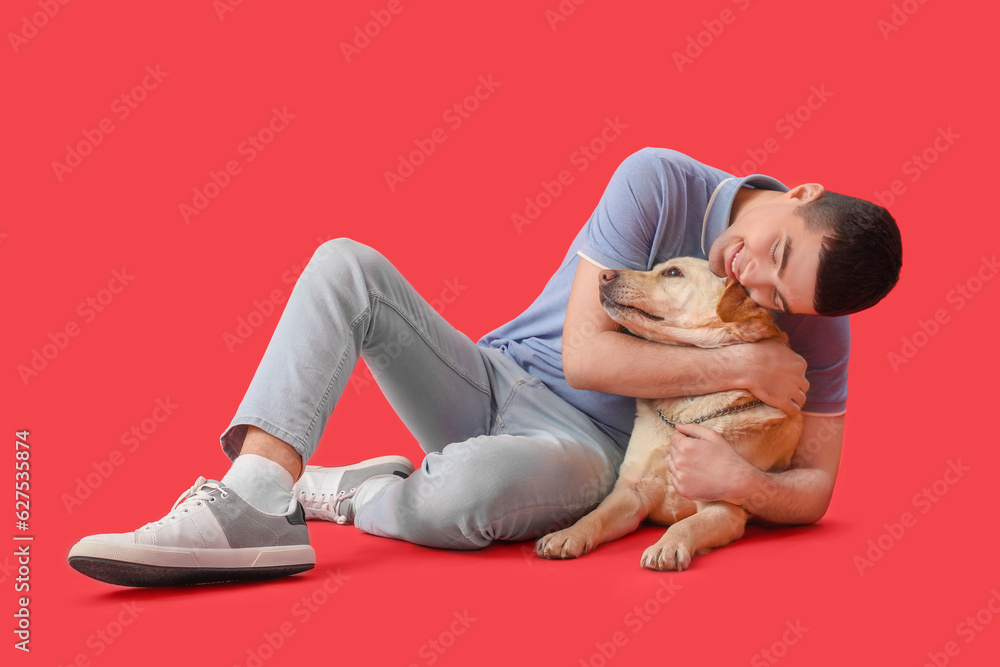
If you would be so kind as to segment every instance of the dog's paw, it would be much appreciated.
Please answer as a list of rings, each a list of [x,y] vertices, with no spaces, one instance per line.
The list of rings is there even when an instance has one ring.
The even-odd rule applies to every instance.
[[[670,541],[663,543],[659,542],[646,549],[641,560],[641,567],[659,571],[683,571],[690,566],[692,556],[686,545],[681,542]]]
[[[535,551],[538,556],[549,559],[569,559],[583,556],[594,548],[586,537],[575,533],[570,528],[547,535],[537,541],[535,547]]]

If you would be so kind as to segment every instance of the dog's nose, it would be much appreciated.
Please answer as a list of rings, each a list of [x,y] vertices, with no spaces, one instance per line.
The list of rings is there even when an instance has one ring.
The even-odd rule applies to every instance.
[[[618,276],[614,270],[606,269],[600,272],[600,281],[602,284],[613,280]]]

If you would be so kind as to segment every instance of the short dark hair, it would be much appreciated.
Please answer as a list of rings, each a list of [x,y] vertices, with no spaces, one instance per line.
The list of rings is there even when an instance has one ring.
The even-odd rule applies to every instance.
[[[868,201],[824,190],[821,196],[797,207],[795,211],[804,221],[808,230],[822,232],[825,236],[820,253],[813,307],[818,314],[830,316],[845,315],[869,308],[882,299],[897,284],[902,264],[902,247],[899,229],[892,215],[883,207]]]

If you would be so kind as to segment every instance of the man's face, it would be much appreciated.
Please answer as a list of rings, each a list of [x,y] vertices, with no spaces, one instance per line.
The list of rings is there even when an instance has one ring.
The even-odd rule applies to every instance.
[[[793,212],[804,201],[799,187],[778,196],[766,194],[767,200],[738,212],[728,228],[712,245],[709,254],[709,267],[717,275],[734,278],[745,287],[753,300],[763,307],[794,313],[815,314],[813,300],[823,234],[807,230],[803,219]]]

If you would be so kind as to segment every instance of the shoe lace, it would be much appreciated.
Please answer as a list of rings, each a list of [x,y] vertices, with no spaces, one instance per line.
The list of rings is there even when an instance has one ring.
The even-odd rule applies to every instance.
[[[341,511],[341,504],[353,498],[357,491],[356,487],[349,490],[351,491],[346,491],[340,490],[334,503],[333,511],[336,516],[336,522],[339,524],[345,524],[350,519],[346,516],[347,510]],[[352,509],[353,503],[348,503],[347,509]]]
[[[347,503],[346,507],[342,507],[344,502],[349,500],[355,496],[357,489],[352,487],[349,491],[340,490],[336,496],[331,499],[332,494],[320,492],[318,502],[310,499],[316,498],[317,494],[315,493],[308,494],[309,498],[307,499],[307,492],[303,490],[300,494],[301,501],[312,509],[322,511],[333,515],[335,522],[342,525],[347,523],[350,519],[347,512],[351,511],[353,503]]]
[[[200,505],[204,502],[215,502],[215,497],[210,491],[221,491],[221,497],[226,498],[230,493],[218,482],[210,481],[203,477],[199,477],[191,488],[182,493],[175,502],[167,516],[154,523],[163,526],[165,521],[176,520],[178,512],[189,513],[192,507]],[[144,530],[150,530],[153,525],[153,521],[144,526]]]

